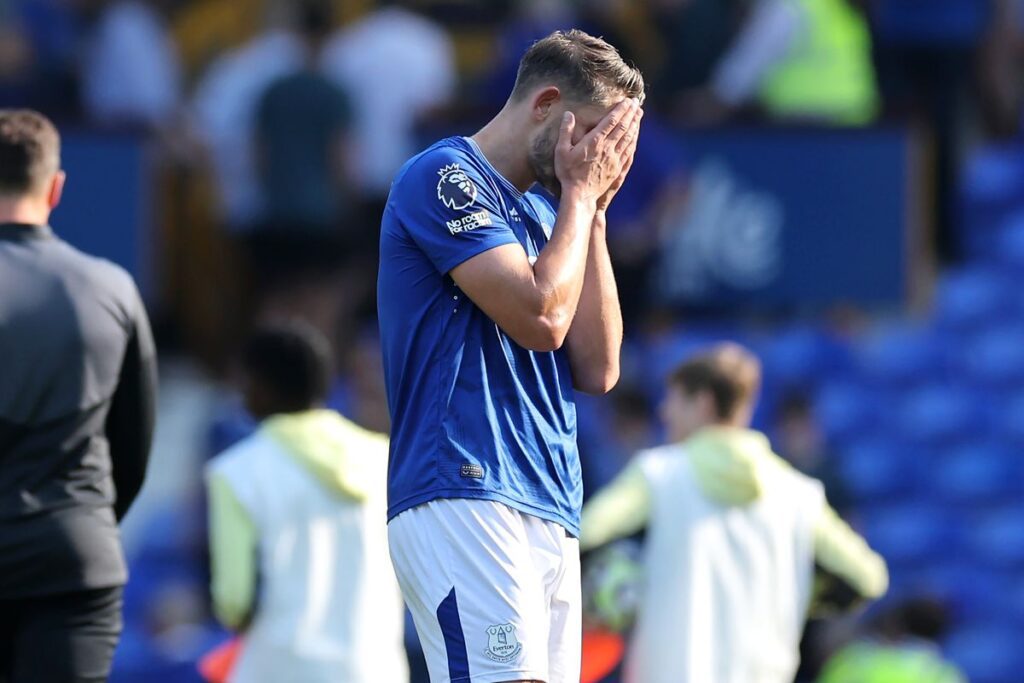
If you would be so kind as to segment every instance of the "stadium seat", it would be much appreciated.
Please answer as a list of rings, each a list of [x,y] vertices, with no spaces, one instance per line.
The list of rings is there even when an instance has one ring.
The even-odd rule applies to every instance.
[[[986,571],[966,562],[959,560],[934,564],[914,573],[911,593],[925,595],[936,599],[950,610],[950,615],[955,622],[1010,623],[1006,610],[1007,598],[1013,585],[1009,577],[999,572]]]
[[[845,449],[840,464],[841,480],[853,499],[862,504],[892,500],[905,496],[913,491],[915,483],[914,459],[909,457],[895,443],[875,439],[866,441],[855,442]]]
[[[981,332],[966,342],[958,351],[958,365],[969,382],[986,389],[1012,388],[1024,384],[1024,325],[1017,322],[990,328]]]
[[[1024,391],[1012,395],[1006,396],[997,402],[993,410],[996,433],[1003,441],[1018,447],[1024,447]]]
[[[1024,211],[1020,211],[1008,217],[999,228],[994,245],[995,249],[994,255],[998,263],[1007,268],[1012,275],[1018,275],[1024,272]]]
[[[967,444],[948,453],[929,465],[929,491],[946,503],[977,507],[995,504],[1008,499],[1013,499],[1023,493],[1021,485],[1021,461],[1016,455],[997,445],[980,442]]]
[[[826,384],[819,389],[815,403],[815,412],[827,436],[835,442],[846,441],[871,433],[879,427],[878,398],[865,388],[853,382],[840,381]]]
[[[973,152],[965,164],[961,180],[958,229],[960,236],[959,243],[967,255],[976,258],[991,258],[995,251],[995,241],[998,227],[1008,216],[1021,209],[1024,193],[1024,155],[1020,145],[1002,145],[982,148]]]
[[[978,326],[1001,321],[1013,310],[1012,290],[1008,279],[996,268],[973,266],[944,274],[939,283],[936,296],[936,321],[942,330],[967,331],[977,329]]]
[[[869,543],[892,564],[898,567],[921,567],[944,560],[957,552],[961,546],[962,532],[958,519],[948,514],[940,507],[923,503],[905,503],[867,510],[864,519],[864,530]]]
[[[936,378],[943,366],[943,342],[929,329],[920,325],[898,324],[883,326],[870,335],[858,346],[857,361],[859,370],[874,382],[883,385],[904,385]]]
[[[986,414],[980,397],[970,392],[949,384],[935,383],[907,394],[897,409],[897,424],[904,439],[915,445],[947,445],[953,442],[960,442],[976,434],[984,425]]]
[[[1024,506],[1003,509],[983,516],[970,526],[970,545],[979,562],[986,566],[999,569],[1014,570],[1024,569]]]
[[[766,375],[770,375],[783,386],[804,386],[817,380],[822,374],[835,369],[842,363],[843,354],[839,345],[820,330],[805,326],[789,328],[773,335],[763,344],[758,345]]]
[[[1021,673],[1024,668],[1024,651],[1021,647],[1022,634],[1002,627],[990,625],[979,625],[962,628],[950,635],[946,640],[944,649],[951,660],[961,667],[971,683],[1014,683],[1021,680]]]

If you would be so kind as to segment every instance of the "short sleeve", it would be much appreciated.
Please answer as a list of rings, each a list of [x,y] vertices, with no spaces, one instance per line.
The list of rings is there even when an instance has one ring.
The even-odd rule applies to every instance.
[[[453,149],[442,147],[428,152],[415,161],[396,182],[389,201],[403,227],[440,273],[444,274],[472,257],[496,247],[519,242],[504,215],[502,201],[496,192],[468,158]]]

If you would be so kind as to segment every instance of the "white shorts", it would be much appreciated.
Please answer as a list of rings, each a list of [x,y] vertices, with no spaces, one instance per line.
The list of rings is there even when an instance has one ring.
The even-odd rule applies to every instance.
[[[582,636],[579,543],[559,525],[518,511],[503,504],[484,500],[438,499],[402,512],[388,524],[390,551],[403,596],[411,612],[423,648],[432,683],[498,683],[507,681],[536,680],[548,683],[579,683]]]

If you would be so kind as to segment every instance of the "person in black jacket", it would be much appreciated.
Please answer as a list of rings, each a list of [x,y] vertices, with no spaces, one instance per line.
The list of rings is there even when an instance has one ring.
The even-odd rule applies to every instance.
[[[58,204],[65,178],[60,168],[60,137],[51,122],[37,112],[0,109],[0,683],[49,683],[106,681],[121,628],[121,595],[128,576],[117,527],[143,484],[154,428],[156,381],[155,349],[145,310],[132,277],[114,264],[83,254],[56,237],[48,225],[50,211]]]

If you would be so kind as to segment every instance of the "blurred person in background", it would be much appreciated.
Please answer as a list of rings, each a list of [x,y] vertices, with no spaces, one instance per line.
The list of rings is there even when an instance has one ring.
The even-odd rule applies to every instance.
[[[803,474],[820,481],[824,487],[828,501],[841,515],[848,511],[851,501],[840,472],[836,468],[835,455],[829,451],[823,429],[816,419],[810,397],[803,392],[795,391],[784,396],[778,407],[773,431],[777,453]]]
[[[156,354],[146,313],[132,277],[115,265],[79,252],[55,236],[48,223],[64,187],[58,132],[46,117],[28,110],[1,110],[0,115],[0,315],[0,511],[0,680],[14,683],[105,682],[121,629],[122,588],[128,578],[118,528],[143,484],[152,440],[156,397]]]
[[[403,607],[388,555],[385,522],[387,437],[361,428],[323,407],[331,377],[330,347],[325,338],[306,324],[294,323],[263,326],[250,337],[242,356],[244,395],[249,412],[262,423],[256,432],[212,460],[207,469],[210,520],[211,588],[215,613],[226,626],[242,633],[241,653],[230,679],[239,683],[281,681],[370,683],[407,681],[408,671],[403,642]]]
[[[334,343],[339,332],[339,318],[344,300],[352,295],[352,287],[344,287],[339,280],[349,241],[369,239],[352,219],[346,163],[350,132],[351,106],[348,94],[319,70],[319,59],[323,42],[332,32],[333,22],[329,0],[301,0],[295,4],[297,32],[304,54],[301,68],[270,83],[257,105],[255,131],[256,162],[263,208],[260,224],[246,236],[252,267],[260,285],[261,315],[271,318],[296,314],[314,325]]]
[[[389,540],[396,573],[413,615],[433,680],[577,682],[580,676],[581,614],[577,532],[582,495],[574,392],[605,394],[618,380],[623,324],[607,246],[605,211],[629,174],[642,117],[643,78],[609,43],[577,30],[543,37],[523,55],[515,86],[500,112],[472,137],[447,137],[409,160],[396,176],[382,221],[378,303],[385,372],[393,430],[389,484]],[[538,185],[558,199],[559,212],[533,186]]]
[[[827,505],[821,483],[797,472],[772,452],[766,436],[749,428],[760,383],[760,363],[749,351],[735,344],[721,344],[686,361],[671,375],[661,413],[671,445],[642,452],[607,489],[597,494],[584,508],[580,536],[581,551],[591,550],[646,529],[643,586],[625,672],[628,683],[790,683],[797,669],[799,640],[814,593],[815,568],[833,584],[822,600],[846,607],[854,598],[878,598],[887,590],[887,565]]]
[[[82,14],[92,25],[82,64],[82,96],[84,113],[93,123],[106,127],[130,127],[146,131],[167,130],[179,114],[182,94],[181,71],[177,50],[162,12],[169,0],[86,0]]]
[[[354,186],[367,203],[364,229],[368,231],[366,242],[370,251],[376,252],[377,243],[375,231],[396,170],[419,148],[414,129],[420,120],[449,103],[457,83],[453,44],[446,29],[414,11],[415,0],[382,0],[374,11],[341,30],[324,48],[323,69],[349,92],[360,93],[353,101],[354,132],[350,158]]]
[[[887,610],[874,619],[868,635],[837,652],[828,662],[817,683],[966,683],[967,679],[955,665],[945,660],[937,644],[948,630],[948,618],[942,604],[926,598],[914,598]]]
[[[242,234],[261,224],[264,207],[256,161],[257,117],[260,102],[270,85],[280,78],[298,72],[306,61],[306,50],[297,31],[294,8],[271,3],[265,8],[265,30],[242,45],[221,55],[211,63],[197,84],[190,107],[193,127],[212,164],[222,224],[232,233]]]
[[[674,106],[677,117],[687,123],[701,125],[721,123],[743,108],[754,106],[773,121],[853,126],[870,124],[879,112],[880,104],[872,58],[872,42],[867,20],[854,0],[753,0],[740,30],[728,49],[715,66],[709,82],[704,87],[680,93]]]
[[[0,107],[29,107],[45,111],[61,120],[76,117],[79,112],[79,86],[76,59],[76,49],[81,33],[72,4],[64,0],[10,0],[0,4]]]

